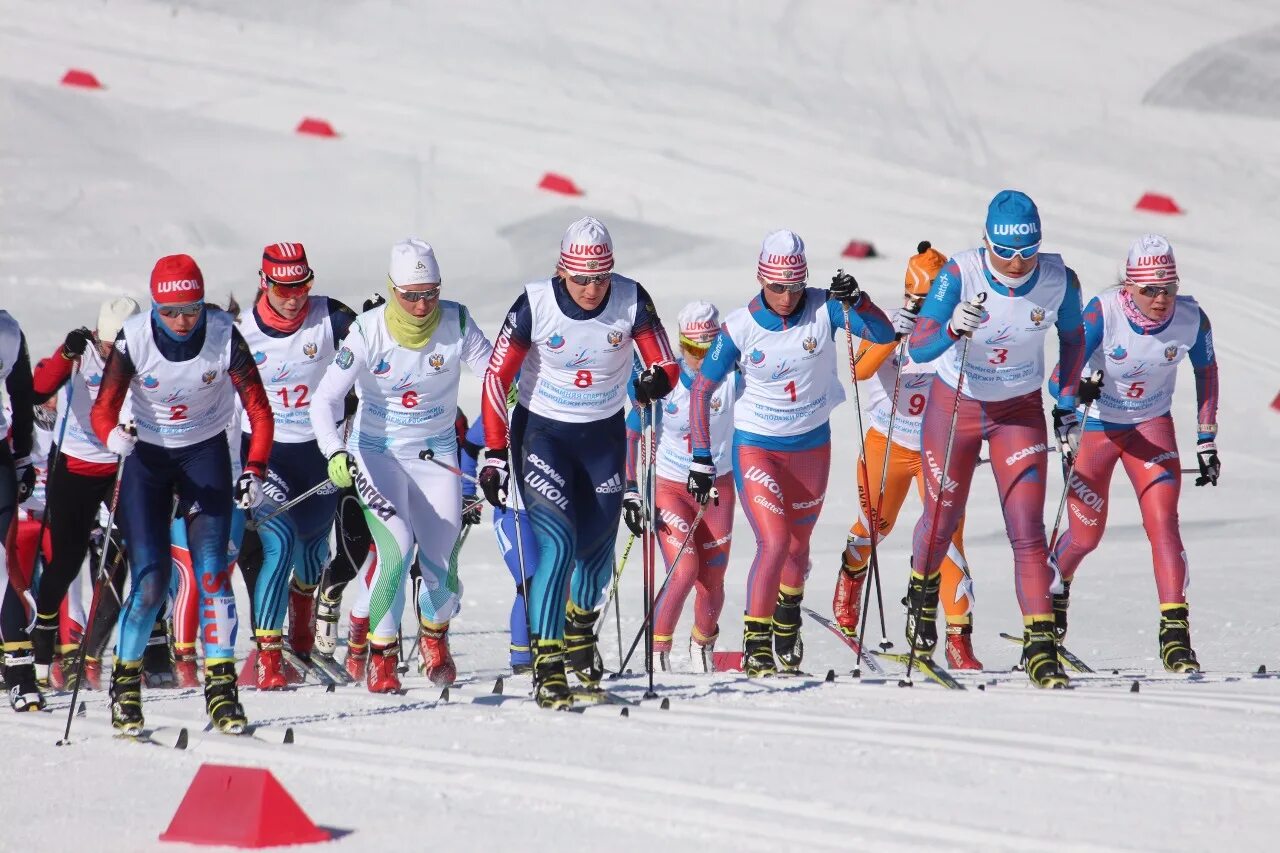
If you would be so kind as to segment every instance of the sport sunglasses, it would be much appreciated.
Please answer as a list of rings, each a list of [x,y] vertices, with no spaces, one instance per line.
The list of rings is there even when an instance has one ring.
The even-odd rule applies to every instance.
[[[437,285],[424,291],[410,291],[393,283],[392,286],[398,296],[410,303],[415,303],[421,301],[430,301],[437,298],[440,294],[441,290],[441,285]]]
[[[1015,256],[1028,260],[1033,257],[1039,252],[1041,244],[1038,242],[1030,246],[1021,249],[1005,246],[991,242],[988,237],[988,245],[993,254],[1004,260],[1012,260]]]
[[[595,284],[606,284],[610,282],[612,273],[602,273],[593,275],[573,275],[569,276],[569,280],[576,285],[583,286]]]
[[[803,281],[791,283],[786,283],[766,281],[764,285],[765,289],[774,294],[781,294],[788,293],[792,294],[802,292],[807,286],[807,282]]]

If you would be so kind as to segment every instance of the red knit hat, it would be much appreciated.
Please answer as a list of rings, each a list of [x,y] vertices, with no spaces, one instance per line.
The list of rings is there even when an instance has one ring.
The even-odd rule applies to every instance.
[[[300,243],[282,242],[266,246],[263,251],[261,272],[267,281],[285,285],[302,285],[314,279],[314,273],[308,263],[304,246]]]
[[[152,300],[159,305],[177,305],[201,302],[204,298],[204,282],[202,272],[192,257],[184,254],[163,257],[157,261],[151,275],[150,285]]]

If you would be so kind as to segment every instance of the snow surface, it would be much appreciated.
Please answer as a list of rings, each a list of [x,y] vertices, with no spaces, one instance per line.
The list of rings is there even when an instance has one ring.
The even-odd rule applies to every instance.
[[[307,686],[286,695],[242,694],[253,719],[294,725],[299,740],[287,747],[198,733],[186,753],[118,743],[107,735],[103,695],[94,693],[74,747],[55,749],[68,699],[54,696],[52,716],[0,715],[8,757],[4,850],[151,850],[202,760],[268,766],[344,849],[1054,849],[1273,849],[1280,817],[1280,682],[1247,677],[1260,663],[1278,669],[1276,483],[1280,416],[1267,407],[1280,385],[1274,346],[1280,308],[1269,281],[1280,193],[1278,5],[1268,2],[810,2],[490,3],[6,0],[0,10],[0,303],[23,323],[35,358],[51,352],[69,327],[93,323],[99,300],[124,291],[142,299],[154,258],[182,250],[198,258],[215,297],[252,294],[260,246],[280,239],[305,242],[323,290],[356,305],[381,282],[389,243],[411,233],[436,245],[448,287],[492,335],[520,282],[549,273],[563,225],[588,210],[612,226],[621,271],[645,282],[668,321],[695,295],[731,308],[749,298],[759,238],[782,224],[805,236],[814,270],[833,269],[848,238],[873,239],[883,258],[845,263],[883,304],[896,300],[904,259],[923,238],[952,253],[976,241],[986,200],[1007,184],[1026,190],[1041,204],[1050,249],[1062,252],[1092,294],[1114,281],[1130,241],[1148,229],[1166,232],[1177,248],[1184,282],[1214,320],[1221,367],[1222,486],[1183,491],[1183,530],[1193,567],[1193,639],[1208,673],[1202,684],[1164,677],[1156,657],[1156,603],[1147,546],[1128,482],[1115,479],[1108,536],[1073,587],[1071,648],[1094,665],[1150,673],[1137,696],[1119,676],[1048,694],[1006,675],[983,691],[859,684],[846,676],[853,657],[823,629],[806,624],[807,670],[842,674],[835,685],[660,675],[671,708],[550,715],[521,702],[475,704],[505,664],[510,580],[486,531],[476,531],[464,552],[465,607],[452,637],[464,684],[446,706],[416,677],[403,698]],[[989,475],[978,475],[965,531],[978,591],[976,651],[991,669],[1008,669],[1019,651],[996,634],[1019,627],[1008,547]],[[853,502],[854,412],[839,409],[831,495],[815,535],[809,603],[825,611]],[[721,647],[736,648],[751,532],[739,521]],[[191,692],[149,693],[148,719],[201,725],[202,704]],[[888,603],[901,596],[911,507],[882,551]],[[629,639],[641,622],[637,555],[623,579],[623,628]],[[1188,213],[1163,219],[1131,210],[1144,191],[1170,192]],[[1184,451],[1194,444],[1193,382],[1187,370],[1175,410]],[[572,201],[534,189],[544,170],[568,173],[588,194]],[[342,137],[323,141],[291,132],[304,115],[330,119]],[[96,72],[104,91],[71,90],[56,83],[69,66]],[[901,608],[889,605],[889,636],[901,636]],[[613,628],[603,638],[607,666],[617,663]],[[475,413],[478,383],[466,384],[462,405]],[[634,677],[618,688],[634,698],[644,686]]]

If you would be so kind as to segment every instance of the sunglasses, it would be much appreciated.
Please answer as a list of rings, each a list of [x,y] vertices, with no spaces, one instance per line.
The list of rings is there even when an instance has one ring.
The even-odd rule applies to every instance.
[[[311,279],[304,282],[298,283],[285,283],[277,282],[269,278],[264,279],[268,284],[273,294],[279,298],[285,299],[305,294],[309,292],[315,280]]]
[[[611,273],[601,273],[593,275],[575,275],[569,276],[569,281],[580,286],[585,286],[595,284],[602,285],[611,282]]]
[[[770,292],[776,294],[793,294],[803,292],[807,286],[807,282],[803,281],[791,283],[786,283],[767,281],[764,284],[764,288]]]
[[[180,316],[194,316],[199,314],[203,307],[202,303],[195,303],[190,305],[159,308],[158,312],[162,317],[173,318]]]
[[[1039,242],[1022,249],[1018,249],[997,244],[992,242],[988,238],[988,245],[993,254],[1004,260],[1011,260],[1015,257],[1019,257],[1028,260],[1033,257],[1039,252],[1040,246]]]
[[[1138,293],[1145,297],[1168,296],[1175,296],[1178,288],[1177,284],[1169,285],[1143,285],[1137,287]]]
[[[406,301],[410,303],[416,303],[422,301],[430,301],[435,299],[440,296],[441,286],[437,285],[424,291],[409,291],[399,286],[393,284],[392,286],[398,296]]]
[[[701,358],[706,356],[711,346],[711,342],[700,342],[694,341],[681,335],[679,341],[680,346],[683,352],[693,357]]]

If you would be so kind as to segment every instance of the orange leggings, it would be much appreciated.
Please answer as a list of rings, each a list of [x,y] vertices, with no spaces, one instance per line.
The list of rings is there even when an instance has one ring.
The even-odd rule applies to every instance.
[[[858,467],[860,505],[860,516],[850,529],[846,552],[848,565],[852,568],[865,567],[870,559],[870,536],[868,520],[873,514],[873,505],[878,499],[887,441],[884,434],[872,428],[867,430],[863,451],[866,462],[866,476],[860,459]],[[892,530],[913,480],[923,502],[923,483],[920,452],[895,443],[890,447],[877,542],[882,542]],[[953,536],[948,552],[941,565],[942,581],[940,601],[949,624],[965,624],[969,622],[974,595],[963,551],[963,517]]]

